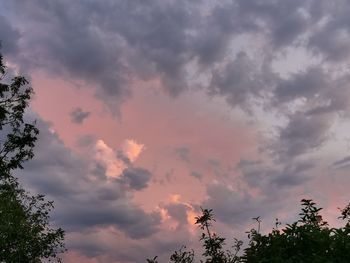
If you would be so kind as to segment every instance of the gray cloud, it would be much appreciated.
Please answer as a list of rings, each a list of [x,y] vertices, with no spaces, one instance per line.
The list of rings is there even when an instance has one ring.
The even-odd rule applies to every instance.
[[[192,171],[190,174],[190,176],[197,178],[199,180],[201,180],[203,176],[204,175],[200,173],[195,171]]]
[[[92,198],[73,203],[74,199],[70,199],[70,202],[65,204],[63,208],[60,204],[56,204],[55,220],[59,224],[63,225],[67,231],[85,231],[92,228],[105,227],[115,227],[128,235],[128,237],[137,239],[148,237],[158,231],[161,219],[159,214],[157,213],[146,214],[142,209],[134,205],[130,204],[130,201],[124,199],[114,200],[113,203],[106,204],[106,199],[97,200]]]
[[[159,79],[164,91],[172,96],[176,96],[191,88],[193,78],[206,75],[201,87],[210,95],[223,98],[232,107],[238,107],[253,116],[258,105],[258,118],[263,112],[280,117],[286,122],[273,129],[276,134],[264,149],[263,154],[272,159],[271,163],[248,161],[239,165],[245,184],[261,189],[265,195],[261,200],[254,199],[249,193],[233,191],[224,185],[209,185],[208,190],[209,197],[205,204],[216,209],[220,220],[242,222],[251,216],[261,215],[271,209],[276,200],[267,196],[274,190],[281,199],[284,189],[299,185],[309,178],[306,174],[312,171],[313,163],[310,155],[327,143],[334,121],[338,118],[347,118],[349,106],[349,59],[350,41],[349,5],[346,0],[307,0],[261,1],[249,0],[227,1],[176,1],[172,0],[156,1],[73,1],[62,0],[53,2],[33,1],[0,1],[0,36],[3,42],[3,51],[16,63],[28,72],[33,69],[44,70],[59,77],[82,80],[95,90],[95,95],[117,114],[121,104],[131,96],[130,81]],[[83,159],[66,149],[56,136],[46,132],[38,148],[37,159],[27,164],[26,181],[39,191],[57,198],[61,222],[75,230],[80,219],[85,228],[114,225],[125,230],[128,236],[139,237],[156,232],[156,226],[159,221],[158,215],[145,213],[126,197],[126,191],[141,189],[147,185],[150,175],[146,172],[137,173],[133,170],[121,180],[106,186],[105,168],[98,164],[90,165]],[[290,48],[303,50],[308,57],[301,61],[288,60],[287,65],[297,64],[298,71],[283,76],[273,64],[278,58],[287,59],[285,53]],[[189,160],[189,150],[184,148],[177,153],[182,160]],[[62,205],[67,198],[72,198],[70,207]],[[125,156],[117,155],[125,164],[129,163]],[[180,210],[173,215],[179,218],[184,214]],[[308,65],[312,59],[320,63],[316,65]],[[82,141],[80,146],[89,145],[89,140]],[[341,160],[333,165],[337,167],[343,165]],[[90,212],[86,207],[90,202],[92,208]],[[89,176],[98,182],[93,184]],[[125,214],[119,218],[118,211]]]
[[[288,79],[282,82],[278,85],[275,93],[276,99],[280,102],[287,102],[303,98],[309,100],[318,96],[325,90],[330,87],[331,81],[325,72],[321,68],[317,67],[313,67],[306,70],[308,71],[294,74]]]
[[[316,165],[311,161],[310,160],[306,161],[292,163],[288,163],[279,174],[272,179],[271,183],[275,184],[279,187],[283,187],[287,186],[287,187],[300,185],[304,183],[310,179],[311,177],[310,173],[312,168]]]
[[[178,228],[185,227],[183,226],[187,225],[187,212],[188,208],[185,204],[177,203],[172,203],[165,206],[169,215],[179,223]]]
[[[338,0],[333,3],[329,3],[328,1],[320,1],[319,6],[315,2],[313,8],[317,10],[316,12],[324,14],[324,20],[318,28],[312,33],[308,43],[309,48],[319,55],[323,57],[325,61],[338,62],[346,61],[349,57],[349,34],[350,30],[349,23],[349,18],[347,15],[349,8],[347,1],[342,0]]]
[[[181,160],[186,162],[190,162],[190,149],[186,147],[180,147],[175,149],[175,153],[178,157]]]
[[[74,108],[70,113],[71,121],[74,123],[78,124],[82,124],[86,118],[87,119],[90,115],[91,113],[87,111],[82,110],[80,107],[76,107],[78,108]]]
[[[350,162],[350,156],[346,156],[348,157],[344,157],[344,158],[333,163],[334,166],[344,165],[345,164],[349,162]]]
[[[341,169],[348,168],[350,167],[350,156],[347,156],[339,160],[334,162],[334,163],[331,165],[337,169]]]
[[[124,162],[125,164],[129,166],[131,163],[130,159],[125,155],[123,151],[119,150],[118,152],[117,150],[117,158]]]
[[[216,184],[212,184],[208,185],[207,189],[208,199],[203,203],[204,207],[213,208],[217,219],[232,226],[242,225],[246,221],[255,216],[264,216],[271,211],[275,210],[274,206],[278,206],[278,202],[273,202],[269,203],[268,197],[261,197],[258,199],[256,199],[251,195],[247,192],[234,190],[221,183]]]
[[[0,51],[3,53],[8,54],[12,54],[16,52],[18,47],[18,43],[20,36],[20,34],[17,29],[13,28],[9,21],[3,16],[0,13],[0,38],[1,36],[0,43]]]
[[[125,184],[126,184],[132,189],[136,190],[140,190],[147,187],[149,181],[151,177],[151,173],[147,170],[142,168],[135,168],[131,167],[124,170],[120,178],[120,181]]]
[[[285,162],[279,165],[271,164],[267,164],[262,161],[242,160],[238,163],[237,168],[242,174],[244,182],[253,187],[256,187],[267,193],[271,191],[278,191],[281,187],[285,187],[289,188],[293,186],[301,185],[311,178],[308,174],[315,165],[313,161],[309,160],[298,161],[290,162]]]
[[[241,160],[236,168],[241,172],[242,177],[236,176],[233,184],[226,182],[215,182],[207,185],[207,198],[202,205],[207,208],[213,208],[216,218],[230,226],[231,228],[238,226],[240,230],[247,226],[248,220],[259,215],[269,226],[276,215],[277,211],[287,211],[287,207],[292,203],[294,207],[299,200],[300,196],[291,195],[290,191],[293,187],[301,185],[311,179],[310,173],[315,166],[315,163],[311,161],[297,161],[280,165],[268,164],[262,161]],[[258,194],[254,193],[253,189],[257,190]],[[248,185],[248,188],[241,185]]]
[[[140,263],[145,262],[145,258],[152,258],[157,254],[159,261],[164,262],[169,261],[169,256],[175,249],[179,249],[184,245],[189,245],[189,241],[188,238],[190,234],[186,228],[177,228],[176,232],[164,229],[161,235],[155,235],[150,238],[148,242],[141,242],[145,240],[136,240],[136,242],[130,242],[121,238],[113,231],[108,231],[108,233],[104,233],[104,239],[101,239],[92,231],[81,233],[75,233],[75,238],[71,241],[73,249],[89,257],[97,257],[96,260],[100,260],[102,262],[135,262]],[[64,260],[68,262],[72,262],[69,258],[69,254],[66,254]],[[110,242],[107,244],[102,241],[107,240]]]
[[[92,145],[96,142],[96,139],[94,135],[88,134],[83,134],[85,135],[81,135],[78,137],[76,142],[77,146],[82,147],[88,147]]]
[[[281,159],[287,158],[286,159],[295,157],[301,154],[307,153],[312,151],[322,146],[327,139],[328,139],[330,127],[331,127],[334,116],[324,115],[308,116],[302,113],[298,113],[291,115],[289,122],[286,127],[282,128],[280,131],[279,137],[276,146],[276,151]]]
[[[4,8],[9,18],[16,17],[18,10],[22,10],[22,16],[12,21],[23,33],[20,52],[17,58],[21,65],[30,68],[41,67],[57,74],[85,80],[96,87],[96,96],[104,100],[111,109],[118,110],[118,105],[127,99],[131,94],[128,84],[131,76],[145,80],[159,77],[164,88],[170,95],[176,95],[192,86],[187,74],[204,73],[212,78],[212,82],[206,85],[210,93],[225,97],[229,104],[250,110],[252,101],[272,91],[277,84],[276,97],[280,100],[315,95],[321,80],[327,80],[328,76],[324,74],[318,80],[316,71],[309,71],[308,75],[293,76],[282,83],[271,71],[270,65],[275,57],[288,47],[303,47],[311,54],[316,50],[324,56],[334,56],[328,46],[333,47],[340,52],[350,46],[343,35],[348,29],[347,6],[344,1],[340,0],[331,5],[325,1],[306,0],[268,1],[261,2],[253,1],[225,1],[219,4],[209,4],[204,1],[114,1],[87,3],[83,1],[70,2],[63,0],[44,4],[39,1],[24,3],[20,1],[4,2]],[[232,49],[236,37],[250,35],[256,43],[251,45],[261,51],[259,57],[247,47],[233,59]],[[198,71],[194,68],[188,71],[189,64],[198,64]],[[337,46],[333,41],[342,41],[344,48]],[[336,33],[340,37],[328,37]],[[321,44],[329,40],[331,44]],[[7,30],[5,35],[12,36]],[[301,88],[309,85],[313,87]]]
[[[262,98],[265,96],[269,89],[273,87],[272,79],[275,79],[273,74],[266,65],[262,65],[261,68],[257,68],[252,59],[244,52],[240,52],[233,61],[227,64],[223,70],[214,70],[212,80],[209,89],[210,94],[215,95],[219,95],[225,97],[228,103],[233,106],[239,106],[248,112],[251,112],[251,103],[254,98]]]
[[[85,231],[90,229],[108,227],[115,227],[131,238],[141,238],[149,236],[157,232],[160,221],[160,216],[157,212],[147,213],[131,201],[129,189],[134,189],[138,190],[146,187],[151,175],[147,170],[140,168],[127,169],[124,174],[125,182],[121,182],[117,180],[107,181],[105,174],[105,169],[93,160],[82,158],[64,146],[58,136],[49,130],[50,125],[35,115],[40,131],[39,139],[35,152],[35,159],[25,164],[24,170],[18,171],[18,176],[22,182],[35,192],[47,195],[47,199],[55,199],[55,208],[53,216],[53,220],[68,231],[68,236],[71,231]],[[124,183],[127,183],[129,187],[125,188]]]

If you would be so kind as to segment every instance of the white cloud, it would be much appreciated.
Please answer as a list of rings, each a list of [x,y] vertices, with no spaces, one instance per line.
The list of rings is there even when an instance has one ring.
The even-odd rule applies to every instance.
[[[135,140],[131,139],[127,139],[124,143],[122,149],[125,156],[132,162],[134,162],[141,153],[145,148],[146,147],[142,144],[137,143]]]
[[[112,148],[105,143],[102,139],[96,141],[94,148],[95,152],[95,159],[106,167],[106,174],[108,178],[115,178],[120,176],[125,169],[127,169],[130,164],[126,163],[123,159],[118,158],[117,151]],[[133,163],[144,149],[144,144],[138,144],[134,139],[128,139],[124,141],[122,148],[122,154],[127,157],[131,164]]]
[[[115,153],[113,149],[108,146],[104,141],[100,139],[96,142],[95,147],[95,156],[96,160],[100,162],[104,165],[106,169],[106,173],[107,177],[118,177],[123,171],[123,170],[127,168],[126,164],[121,160],[117,158]]]

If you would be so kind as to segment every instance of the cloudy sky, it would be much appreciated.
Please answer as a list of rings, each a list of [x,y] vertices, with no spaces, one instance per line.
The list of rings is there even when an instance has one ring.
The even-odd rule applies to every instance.
[[[146,257],[160,256],[164,261],[171,252],[184,244],[197,247],[198,229],[192,224],[201,207],[213,208],[217,219],[216,228],[227,237],[241,236],[254,225],[251,217],[262,216],[262,229],[268,232],[277,216],[284,223],[295,219],[301,198],[312,198],[323,207],[326,219],[337,225],[338,208],[349,202],[350,140],[349,130],[350,88],[350,2],[346,0],[246,0],[219,1],[203,0],[168,0],[40,1],[0,0],[0,39],[9,70],[27,76],[36,92],[27,119],[37,119],[41,133],[34,157],[18,175],[27,188],[44,194],[56,204],[51,219],[66,230],[66,241],[69,251],[64,257],[64,262],[115,263],[143,262]]]

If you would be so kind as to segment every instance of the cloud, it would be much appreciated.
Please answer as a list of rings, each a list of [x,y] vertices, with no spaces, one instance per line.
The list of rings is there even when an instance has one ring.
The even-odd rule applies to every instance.
[[[148,237],[159,231],[160,217],[159,213],[146,213],[140,208],[127,202],[122,200],[107,204],[105,203],[106,199],[100,201],[91,199],[73,203],[74,204],[67,204],[65,208],[60,211],[55,217],[56,222],[64,227],[68,231],[86,231],[90,228],[94,228],[96,229],[106,227],[114,227],[125,233],[130,238],[135,239]],[[59,205],[55,205],[57,206],[56,210],[60,209]]]
[[[137,190],[145,188],[151,175],[147,170],[140,168],[132,168],[134,174],[130,174],[130,170],[125,171],[124,175],[128,180],[129,187],[125,187],[123,182],[116,180],[108,180],[108,173],[114,170],[112,155],[113,151],[101,140],[96,142],[100,157],[107,161],[110,170],[105,170],[99,164],[99,159],[94,156],[81,156],[67,148],[59,138],[57,134],[52,132],[48,123],[43,121],[39,116],[32,114],[29,119],[36,118],[40,133],[38,143],[35,149],[35,158],[29,162],[25,164],[25,168],[16,173],[20,180],[26,185],[26,189],[46,195],[48,200],[55,199],[55,209],[52,215],[53,221],[64,228],[67,232],[68,237],[75,231],[86,231],[103,229],[109,227],[117,229],[132,239],[144,238],[153,235],[159,230],[160,216],[156,211],[146,212],[131,200],[131,189]],[[96,177],[97,169],[100,175]],[[102,176],[105,171],[106,176]]]
[[[140,190],[147,187],[149,181],[151,177],[151,173],[147,170],[142,168],[129,168],[124,170],[120,178],[121,182],[126,183],[131,189]]]
[[[135,140],[131,139],[127,139],[123,144],[122,149],[123,152],[126,157],[132,162],[134,162],[136,159],[141,153],[145,148],[146,147],[142,144],[137,143]]]
[[[179,226],[186,225],[187,223],[187,212],[188,208],[186,205],[179,203],[173,203],[165,206],[166,209],[169,216],[178,222]]]
[[[91,113],[87,111],[83,111],[81,108],[77,107],[78,108],[74,108],[70,113],[71,121],[74,123],[78,124],[82,124],[86,118],[87,119],[90,115]]]
[[[347,156],[339,160],[334,162],[332,165],[333,166],[337,168],[346,168],[350,167],[350,156]]]
[[[85,135],[80,135],[77,140],[76,142],[77,146],[82,147],[88,147],[92,145],[96,142],[96,139],[94,135],[88,134],[83,134]]]
[[[199,207],[183,201],[181,195],[177,194],[173,194],[169,196],[169,201],[166,203],[161,205],[160,207],[163,212],[163,220],[165,224],[170,224],[170,228],[174,229],[176,231],[180,231],[184,229],[187,231],[192,232],[194,228],[196,220],[195,217],[199,216]]]
[[[129,139],[125,140],[122,147],[122,150],[114,150],[106,144],[103,140],[99,139],[95,143],[94,147],[95,157],[97,161],[105,167],[107,177],[112,178],[116,178],[122,175],[123,171],[127,169],[137,158],[144,149],[144,144],[138,144],[135,140]]]
[[[122,174],[123,170],[127,168],[127,167],[124,162],[117,158],[116,154],[113,149],[108,146],[103,140],[97,140],[95,146],[95,159],[106,167],[106,173],[107,177],[115,178],[120,176]]]
[[[312,7],[317,13],[323,15],[323,20],[313,33],[311,35],[308,44],[309,48],[319,55],[322,56],[325,61],[338,62],[343,62],[347,60],[349,56],[349,46],[348,42],[349,38],[349,19],[346,13],[350,10],[346,2],[347,1],[339,0],[332,4],[327,1],[322,1],[317,6],[316,0]]]
[[[267,161],[257,160],[246,160],[242,159],[237,165],[237,170],[241,172],[243,182],[248,184],[250,186],[258,189],[263,192],[268,193],[271,191],[277,191],[283,187],[289,188],[300,185],[304,183],[310,179],[310,175],[308,175],[315,166],[314,162],[310,160],[284,162],[278,165]]]
[[[259,198],[255,198],[249,192],[236,190],[228,186],[217,182],[215,182],[207,186],[208,199],[204,202],[203,206],[206,208],[213,208],[217,219],[232,226],[232,224],[236,225],[245,223],[244,222],[248,219],[258,215],[263,216],[272,211],[276,209],[272,207],[277,205],[276,202],[269,204],[267,197],[259,196]]]
[[[196,98],[197,89],[213,98],[221,98],[232,110],[241,109],[257,127],[268,130],[268,134],[258,131],[257,140],[261,151],[243,159],[234,174],[229,173],[224,182],[209,183],[199,181],[207,190],[208,199],[203,203],[208,207],[214,207],[221,222],[243,224],[248,217],[276,212],[280,203],[297,197],[287,191],[321,176],[314,174],[315,160],[323,160],[319,150],[325,150],[338,120],[347,122],[349,109],[349,54],[350,47],[349,6],[346,0],[305,0],[263,1],[245,0],[212,2],[175,0],[153,1],[98,1],[94,2],[61,0],[53,2],[31,1],[0,1],[0,31],[4,52],[11,62],[27,73],[40,71],[71,81],[78,81],[82,89],[92,89],[96,97],[115,114],[121,114],[121,105],[131,97],[134,90],[145,88],[144,81],[155,81],[162,91],[176,98],[191,90]],[[103,138],[88,137],[80,139],[79,146],[86,147],[87,156],[83,158],[65,147],[56,135],[48,132],[49,124],[40,121],[43,131],[36,160],[27,164],[28,170],[23,178],[32,187],[57,199],[57,221],[76,231],[111,227],[122,231],[129,237],[145,237],[157,233],[161,215],[146,212],[132,202],[129,196],[149,185],[152,174],[142,167],[135,167],[135,161],[145,149],[144,145],[132,139],[126,140],[120,148],[114,148]],[[179,223],[185,222],[185,211],[191,211],[183,203],[172,203],[168,205],[170,216]],[[175,152],[184,162],[190,160],[190,150],[180,146]],[[119,249],[111,258],[136,261],[136,255],[128,255]],[[75,121],[83,122],[88,113],[81,109],[73,116]],[[85,254],[90,249],[96,254],[106,252],[94,242],[95,251],[85,243]],[[334,163],[334,168],[347,167],[347,157]],[[154,244],[166,247],[174,244],[165,242],[165,237]],[[212,163],[210,168],[218,175],[220,166]],[[144,257],[142,245],[138,245],[138,256]],[[201,178],[199,173],[192,171],[190,175]]]
[[[244,51],[237,54],[234,60],[225,65],[223,69],[219,70],[214,70],[211,82],[209,86],[210,95],[219,95],[225,98],[230,105],[234,106],[239,106],[248,112],[251,112],[251,103],[255,97],[262,98],[272,84],[270,81],[274,78],[273,74],[263,64],[261,68],[257,68],[255,64]]]
[[[203,174],[200,173],[195,171],[192,171],[190,174],[190,176],[192,176],[200,180],[203,178]]]
[[[0,39],[0,51],[5,54],[12,54],[12,55],[17,51],[18,47],[18,43],[20,36],[20,34],[18,30],[14,28],[11,24],[5,17],[0,14],[0,25],[1,23],[0,31],[0,35],[2,39]]]
[[[334,116],[324,115],[309,116],[302,113],[297,112],[291,116],[289,121],[287,125],[281,129],[280,128],[279,140],[276,145],[276,151],[278,152],[278,156],[283,159],[284,158],[288,159],[314,150],[321,147],[325,142],[328,138],[329,134],[328,133],[332,125],[333,120]]]
[[[186,162],[190,162],[190,149],[186,147],[180,147],[175,149],[175,153],[178,157],[181,160]]]
[[[331,83],[329,77],[320,67],[309,67],[306,72],[301,72],[291,75],[287,80],[280,83],[277,87],[275,94],[276,98],[279,103],[292,101],[296,99],[301,99],[301,98],[310,100],[318,96],[326,89],[330,87]]]
[[[120,104],[126,101],[132,94],[130,86],[132,80],[159,80],[164,91],[172,95],[178,95],[193,86],[193,79],[204,74],[208,81],[200,85],[211,94],[224,97],[230,105],[242,108],[250,112],[257,99],[263,99],[265,104],[272,96],[281,101],[316,95],[318,89],[324,86],[321,82],[329,79],[328,74],[313,68],[304,74],[293,75],[284,81],[271,68],[277,57],[281,57],[288,48],[303,49],[311,58],[316,51],[323,58],[346,58],[348,26],[347,7],[343,0],[338,0],[332,5],[324,1],[309,0],[305,1],[238,1],[234,3],[227,1],[217,4],[207,5],[200,1],[159,1],[145,2],[109,1],[94,3],[79,1],[72,3],[62,0],[52,4],[42,4],[39,0],[24,4],[19,1],[4,4],[5,18],[15,26],[8,24],[4,28],[13,27],[21,31],[21,46],[18,55],[12,55],[22,67],[44,69],[59,76],[82,80],[95,89],[95,93],[114,113],[119,113]],[[5,38],[11,38],[13,30],[7,30],[4,34]],[[17,16],[17,10],[22,10],[21,18]],[[323,67],[329,67],[328,61],[324,61]],[[18,37],[14,37],[14,42],[19,42]],[[49,36],[43,32],[54,32]]]

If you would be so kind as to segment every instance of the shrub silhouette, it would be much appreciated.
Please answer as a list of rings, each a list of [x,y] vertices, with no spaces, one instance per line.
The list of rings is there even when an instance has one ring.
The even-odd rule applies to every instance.
[[[270,233],[266,234],[260,234],[260,217],[252,218],[258,222],[258,229],[251,229],[248,233],[248,245],[242,250],[243,241],[235,239],[232,251],[224,250],[225,239],[212,232],[211,228],[212,224],[215,220],[212,210],[202,209],[202,215],[196,218],[196,223],[203,231],[200,237],[204,250],[203,257],[199,262],[204,263],[275,263],[341,263],[350,262],[350,204],[341,210],[341,215],[339,218],[345,221],[345,226],[338,228],[331,228],[323,219],[320,213],[322,209],[317,207],[315,202],[309,199],[301,199],[301,206],[300,219],[291,224],[287,224],[283,229],[279,230],[280,222],[276,218],[276,225]],[[183,246],[179,251],[175,251],[171,256],[169,261],[177,263],[190,263],[195,262],[194,251],[185,251]],[[147,263],[157,263],[157,257],[151,259],[147,259]]]

